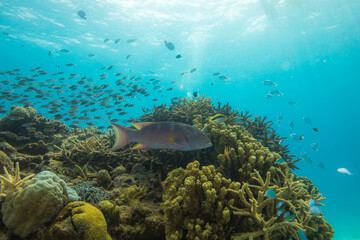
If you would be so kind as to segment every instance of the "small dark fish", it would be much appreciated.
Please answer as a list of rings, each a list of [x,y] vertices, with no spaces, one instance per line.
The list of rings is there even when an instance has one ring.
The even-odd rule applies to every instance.
[[[304,139],[304,135],[301,135],[299,138],[299,140],[303,140]]]
[[[71,66],[75,66],[77,64],[69,63],[64,66],[69,66],[67,67]]]
[[[138,39],[129,39],[128,38],[127,43],[132,43],[136,41]]]
[[[81,18],[86,20],[87,19],[86,14],[83,10],[79,10],[77,13]]]
[[[190,70],[190,73],[194,73],[197,69],[198,68],[194,68]]]
[[[166,47],[170,50],[174,50],[175,49],[175,45],[171,42],[164,41]]]
[[[294,128],[292,127],[294,127],[294,123],[291,119],[289,122],[290,127]]]
[[[95,57],[95,54],[89,54],[88,57]]]
[[[167,91],[171,91],[177,89],[175,88],[168,88]]]
[[[121,39],[116,39],[115,42],[116,45],[119,41],[120,42]]]
[[[317,128],[313,128],[314,131],[317,132],[320,130]]]
[[[161,99],[152,99],[152,101],[159,101]]]
[[[183,72],[179,75],[183,75],[182,76],[187,74],[189,72]]]
[[[125,115],[129,112],[121,112],[119,113],[117,114],[119,115]]]
[[[130,54],[126,56],[126,60],[127,60],[133,55]]]
[[[134,104],[125,104],[124,107],[134,107],[136,105]]]
[[[107,68],[107,70],[111,70],[115,65],[114,64],[112,65]]]
[[[60,51],[61,53],[65,53],[66,54],[72,52],[67,49],[61,49]]]
[[[296,105],[298,103],[294,101],[289,101],[288,104],[292,106]]]
[[[177,60],[178,59],[183,57],[181,56],[183,55],[180,54],[176,55]]]
[[[52,55],[50,50],[48,53],[48,56],[51,56]]]
[[[104,43],[108,42],[110,39],[111,38],[106,38],[105,40],[104,38]]]
[[[212,74],[214,75],[212,76],[217,77],[219,76],[223,73],[219,72],[216,72]]]
[[[110,121],[114,122],[118,122],[122,120],[118,119],[113,119]]]
[[[324,163],[320,161],[318,163],[318,167],[323,168],[321,169],[325,169]]]
[[[193,92],[194,99],[195,98],[199,97],[198,96],[198,92],[194,91],[196,92]]]

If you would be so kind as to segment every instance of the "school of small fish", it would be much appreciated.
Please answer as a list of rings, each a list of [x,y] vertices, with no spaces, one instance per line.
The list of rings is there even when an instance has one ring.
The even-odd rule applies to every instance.
[[[280,90],[276,89],[271,89],[269,93],[265,95],[265,98],[268,99],[278,96],[282,96],[284,95]],[[307,116],[302,116],[302,120],[304,124],[310,126],[312,130],[314,132],[319,132],[319,128],[315,127],[311,127],[312,126],[312,122],[311,118]],[[300,152],[301,158],[307,165],[312,165],[313,161],[307,152]],[[305,135],[300,135],[295,132],[289,134],[291,140],[295,142],[299,142],[305,139]],[[271,80],[262,80],[262,84],[267,87],[275,88],[279,85]],[[314,142],[310,144],[310,148],[315,152],[319,151],[318,143]],[[284,119],[283,113],[277,116],[277,126],[280,126]],[[349,175],[353,175],[348,169],[344,168],[340,168],[336,171]],[[295,120],[289,120],[289,125],[291,129],[295,129]],[[322,161],[318,161],[317,166],[322,169],[325,169],[325,165]],[[289,100],[288,103],[289,106],[294,106],[298,104],[295,100]],[[278,164],[285,162],[283,159],[279,159],[273,163]],[[220,76],[220,72],[213,74],[213,76]],[[316,208],[313,209],[317,210]]]

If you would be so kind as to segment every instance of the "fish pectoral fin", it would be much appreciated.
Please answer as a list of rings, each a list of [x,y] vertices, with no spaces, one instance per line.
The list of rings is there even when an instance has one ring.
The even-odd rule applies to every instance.
[[[178,137],[175,137],[171,136],[168,138],[169,142],[170,142],[174,144],[178,144],[181,145],[182,141],[182,139]]]
[[[151,148],[147,146],[140,143],[138,144],[131,148],[131,149],[136,150],[142,150],[149,149]]]
[[[180,138],[174,138],[174,141],[178,144],[180,145],[182,143],[182,139]]]

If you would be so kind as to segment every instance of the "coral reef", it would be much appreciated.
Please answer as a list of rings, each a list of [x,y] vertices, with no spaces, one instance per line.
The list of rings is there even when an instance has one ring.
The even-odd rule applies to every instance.
[[[198,239],[299,239],[297,232],[301,228],[309,239],[331,239],[334,232],[321,213],[312,214],[308,205],[314,199],[316,206],[322,206],[324,198],[310,180],[292,173],[298,161],[282,143],[283,137],[278,136],[267,117],[252,116],[248,113],[232,109],[229,103],[213,105],[212,100],[204,95],[196,98],[174,98],[171,105],[154,106],[152,111],[127,122],[171,121],[191,124],[207,133],[213,144],[212,148],[189,152],[158,150],[134,151],[127,146],[115,152],[108,151],[115,139],[113,130],[103,131],[96,127],[76,128],[70,130],[60,121],[47,119],[39,116],[34,108],[13,106],[9,114],[0,120],[0,163],[4,167],[1,185],[3,220],[8,229],[28,240],[43,239],[96,239],[110,239],[108,233],[115,239]],[[53,197],[53,207],[46,203],[38,208],[38,215],[33,214],[35,225],[24,223],[29,220],[10,207],[14,199],[20,199],[22,203],[31,201],[24,200],[26,190],[36,195],[35,184],[46,199]],[[33,174],[45,170],[52,171],[62,178],[61,182],[50,175],[46,181],[42,178],[42,184],[36,182],[39,174],[32,178]],[[11,213],[17,214],[14,220],[21,221],[18,228],[9,220]],[[220,120],[211,120],[215,114],[223,114],[226,118]],[[98,222],[100,228],[92,229],[89,222]],[[274,191],[276,197],[266,197],[268,189]],[[66,205],[69,201],[78,200],[77,194],[82,201]],[[275,163],[281,158],[285,159],[283,163]],[[37,205],[33,202],[29,209]],[[48,187],[48,193],[42,193]],[[73,186],[74,190],[66,186]]]
[[[17,235],[25,237],[36,230],[40,225],[48,221],[57,214],[58,211],[68,202],[77,200],[77,196],[74,191],[67,187],[65,182],[51,172],[44,171],[38,174],[33,178],[25,183],[23,188],[14,188],[8,192],[1,208],[1,211],[3,215],[3,221],[7,228]]]
[[[49,235],[54,240],[67,239],[90,240],[111,240],[112,238],[108,235],[107,230],[107,224],[104,216],[100,210],[92,205],[85,202],[80,201],[76,201],[70,203],[63,208],[51,227]]]
[[[239,191],[240,183],[236,182],[232,182],[228,179],[222,177],[221,173],[216,173],[214,166],[204,166],[200,169],[198,160],[187,166],[186,170],[179,168],[170,172],[167,178],[163,183],[164,191],[163,199],[164,199],[163,207],[165,215],[165,223],[166,239],[171,240],[187,238],[185,239],[224,239],[230,236],[231,225],[229,223],[231,216],[230,207],[230,203],[234,201],[227,193],[228,189],[235,191]]]
[[[84,182],[80,184],[79,184],[74,187],[74,189],[77,193],[82,201],[88,202],[89,203],[96,204],[104,200],[109,199],[109,196],[106,191],[102,188],[94,187],[93,183],[91,182]]]
[[[20,187],[28,180],[32,178],[35,174],[31,174],[23,179],[21,179],[20,175],[20,171],[19,162],[17,162],[16,165],[15,172],[14,176],[10,174],[9,173],[4,165],[3,169],[4,167],[5,176],[0,175],[1,184],[0,185],[1,192],[0,194],[0,198],[6,197],[6,195],[9,191],[18,187]],[[6,156],[5,154],[4,158]]]

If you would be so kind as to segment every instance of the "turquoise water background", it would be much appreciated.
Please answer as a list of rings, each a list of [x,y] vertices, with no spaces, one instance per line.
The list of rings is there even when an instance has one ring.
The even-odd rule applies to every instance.
[[[101,81],[98,76],[104,72],[100,67],[115,64],[113,72],[124,72],[150,79],[154,72],[164,88],[177,87],[174,91],[153,92],[150,86],[151,97],[127,98],[128,103],[137,104],[123,119],[142,115],[141,108],[163,103],[169,104],[172,97],[187,96],[195,91],[210,97],[216,102],[228,103],[241,111],[249,110],[251,114],[265,116],[274,121],[274,127],[279,135],[288,137],[285,141],[290,145],[291,152],[300,158],[300,152],[307,152],[313,161],[311,166],[302,161],[297,165],[301,168],[296,174],[310,178],[327,199],[323,202],[326,206],[320,208],[326,219],[335,229],[335,240],[360,240],[360,212],[360,178],[359,131],[360,103],[360,2],[356,0],[322,0],[316,1],[286,0],[267,2],[277,13],[277,17],[267,16],[258,0],[196,1],[185,0],[181,1],[162,0],[132,1],[105,0],[100,1],[40,0],[18,1],[0,1],[0,72],[20,67],[22,76],[31,76],[29,70],[38,66],[49,72],[66,71],[93,78],[96,84],[109,84],[115,89],[115,76]],[[35,108],[49,118],[54,117],[41,108],[42,100],[34,98]],[[271,89],[278,89],[284,95],[265,98]],[[221,81],[212,75],[216,72],[222,72],[230,81]],[[305,137],[302,141],[293,141],[289,137],[292,132]],[[165,47],[164,40],[173,42],[176,48],[173,52]],[[343,166],[355,174],[350,176],[336,171]],[[81,19],[76,12],[81,9],[87,13],[87,20]],[[13,103],[0,98],[0,104],[8,109]],[[263,80],[270,80],[276,83],[277,87],[264,86]],[[303,116],[308,116],[312,121],[312,126],[304,124]],[[311,142],[319,144],[319,151],[313,151],[310,147]],[[1,76],[0,80],[14,81],[11,76]],[[92,122],[97,126],[107,126],[104,121]],[[181,72],[189,72],[193,67],[198,70],[182,76]],[[80,79],[68,80],[67,84],[75,84]],[[11,86],[3,86],[0,91],[11,90]],[[64,48],[70,50],[69,54],[59,53]],[[277,125],[278,115],[283,115],[283,120]],[[319,160],[325,164],[324,169],[318,167]],[[138,39],[133,43],[126,43],[126,39]],[[95,113],[104,117],[107,113],[99,111]],[[294,121],[294,129],[289,126],[289,120]],[[297,102],[294,106],[288,105],[289,100]],[[68,63],[75,63],[74,67],[64,67]],[[97,54],[93,59],[88,57],[89,53]],[[160,98],[159,102],[152,102],[152,98]],[[313,127],[319,128],[319,132],[312,131]],[[174,58],[178,54],[182,55],[181,59]],[[122,39],[115,45],[114,39]],[[38,79],[46,81],[49,76]],[[178,81],[174,86],[170,81]],[[53,93],[52,100],[58,96]],[[130,53],[132,58],[125,59]],[[22,89],[13,89],[20,93]],[[107,37],[112,40],[104,42]]]

